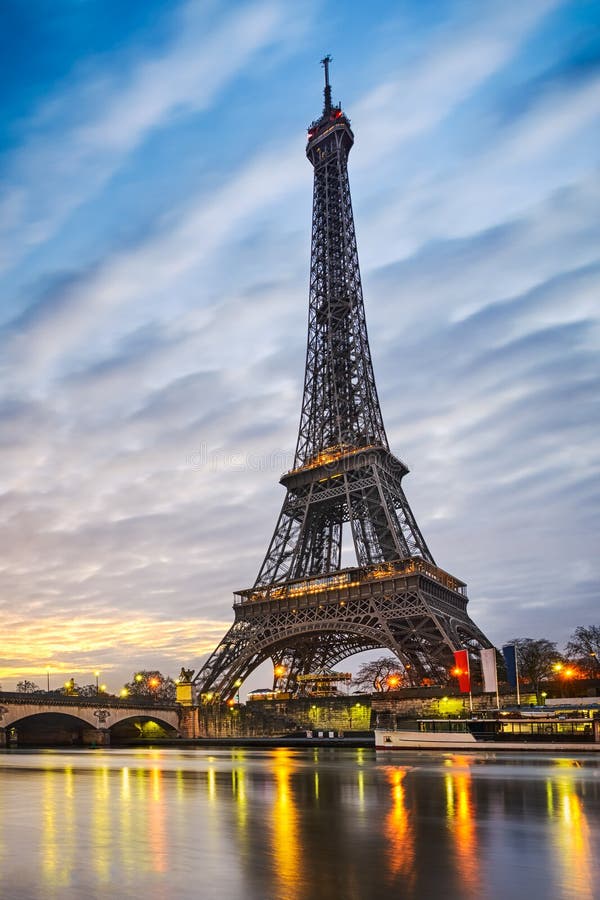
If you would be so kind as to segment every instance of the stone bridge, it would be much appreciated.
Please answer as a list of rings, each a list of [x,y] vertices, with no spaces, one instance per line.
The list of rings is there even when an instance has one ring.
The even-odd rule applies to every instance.
[[[141,733],[143,724],[152,723],[176,736],[181,735],[182,708],[176,704],[160,704],[150,701],[145,702],[143,698],[122,700],[115,698],[104,697],[92,698],[0,692],[0,748],[19,741],[19,734],[34,726],[41,735],[47,722],[47,730],[71,729],[73,741],[87,745],[108,746],[115,727],[125,723],[138,724]]]

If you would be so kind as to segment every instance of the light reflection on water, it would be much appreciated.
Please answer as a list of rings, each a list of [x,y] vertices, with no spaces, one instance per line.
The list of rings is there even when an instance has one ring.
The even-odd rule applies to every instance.
[[[0,754],[0,896],[42,898],[116,897],[135,898],[208,897],[296,900],[385,897],[528,898],[535,897],[592,900],[600,874],[600,759],[589,757],[495,756],[444,754],[382,755],[377,758],[370,750],[269,751],[131,750],[64,752],[9,752]]]

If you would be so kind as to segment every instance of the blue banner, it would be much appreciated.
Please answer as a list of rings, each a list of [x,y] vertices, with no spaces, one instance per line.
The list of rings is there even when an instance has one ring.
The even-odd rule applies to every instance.
[[[502,646],[502,650],[507,672],[507,681],[511,687],[516,688],[517,686],[517,671],[516,650],[515,645],[511,644]]]

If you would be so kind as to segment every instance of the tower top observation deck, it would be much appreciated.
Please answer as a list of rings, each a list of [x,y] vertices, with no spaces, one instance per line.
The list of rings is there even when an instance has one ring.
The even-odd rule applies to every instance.
[[[333,105],[331,87],[329,79],[329,64],[332,58],[328,55],[321,60],[325,73],[324,102],[323,111],[321,117],[313,121],[308,129],[308,140],[306,151],[308,157],[314,165],[315,163],[313,151],[325,138],[336,132],[345,132],[346,139],[344,143],[348,152],[354,142],[354,136],[350,126],[350,121],[343,111],[341,105]]]

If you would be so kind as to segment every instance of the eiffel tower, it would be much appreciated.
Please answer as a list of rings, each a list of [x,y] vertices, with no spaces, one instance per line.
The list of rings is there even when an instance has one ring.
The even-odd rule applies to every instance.
[[[355,139],[348,120],[340,105],[333,105],[329,77],[330,56],[321,61],[325,72],[324,105],[321,117],[309,126],[306,154],[314,169],[314,183],[307,357],[299,431],[293,468],[279,479],[287,494],[272,538],[254,585],[234,594],[234,623],[194,680],[199,693],[227,700],[256,666],[270,657],[274,666],[274,688],[295,692],[299,675],[327,671],[350,655],[373,648],[386,648],[398,658],[410,684],[447,682],[454,649],[492,646],[468,615],[465,583],[437,566],[405,497],[401,480],[410,470],[390,452],[378,399],[368,340],[346,159]],[[342,534],[345,529],[353,544],[357,565],[342,568]]]

